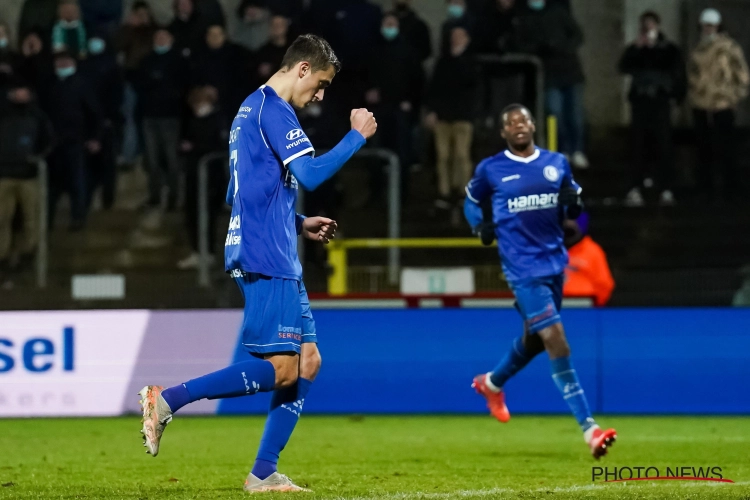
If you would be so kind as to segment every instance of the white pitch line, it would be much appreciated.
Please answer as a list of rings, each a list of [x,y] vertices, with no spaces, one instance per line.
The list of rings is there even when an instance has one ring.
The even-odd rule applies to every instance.
[[[378,494],[370,496],[346,497],[337,497],[337,500],[450,500],[456,498],[469,498],[473,497],[488,498],[497,498],[503,494],[537,493],[551,492],[556,493],[571,493],[622,487],[635,488],[642,488],[648,486],[657,486],[657,482],[647,483],[630,482],[629,484],[622,483],[614,484],[604,484],[576,485],[567,487],[539,488],[531,490],[508,488],[498,488],[475,490],[460,490],[448,493],[431,493],[421,492]],[[716,487],[726,487],[750,485],[750,481],[730,483],[702,482],[704,481],[690,482],[679,483],[679,487],[699,487],[703,486]]]

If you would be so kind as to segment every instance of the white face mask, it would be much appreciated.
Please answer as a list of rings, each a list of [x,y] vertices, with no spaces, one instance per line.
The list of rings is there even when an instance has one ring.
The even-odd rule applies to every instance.
[[[201,104],[203,105],[198,106],[196,110],[195,111],[196,116],[202,118],[207,116],[211,114],[213,110],[213,106],[209,104]]]

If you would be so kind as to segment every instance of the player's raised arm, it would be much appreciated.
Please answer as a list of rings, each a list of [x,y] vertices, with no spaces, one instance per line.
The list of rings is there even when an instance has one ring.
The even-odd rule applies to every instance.
[[[350,120],[352,129],[331,151],[315,159],[309,156],[303,156],[295,159],[289,163],[289,168],[301,186],[307,190],[313,190],[337,173],[346,162],[365,144],[366,140],[373,136],[377,129],[377,123],[373,114],[366,109],[356,109],[351,112]]]

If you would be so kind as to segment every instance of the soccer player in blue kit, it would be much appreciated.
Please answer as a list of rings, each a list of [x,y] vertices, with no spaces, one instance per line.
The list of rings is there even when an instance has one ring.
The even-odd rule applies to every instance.
[[[524,321],[524,334],[515,339],[508,352],[493,371],[476,376],[472,385],[479,394],[485,397],[491,414],[501,422],[508,422],[510,417],[503,390],[505,382],[526,366],[536,355],[546,350],[550,360],[552,378],[582,429],[585,441],[596,459],[603,456],[616,439],[615,429],[601,430],[593,418],[570,357],[570,350],[560,317],[564,270],[569,259],[563,243],[563,219],[579,217],[581,209],[580,188],[573,179],[569,163],[563,155],[535,147],[534,140],[535,124],[530,112],[522,105],[514,104],[505,108],[501,116],[503,128],[501,134],[508,144],[508,149],[481,162],[466,189],[465,216],[476,233],[481,233],[483,242],[488,243],[497,238],[503,271],[516,299],[516,306]],[[492,207],[492,224],[484,223],[480,203],[490,199]]]
[[[157,386],[145,386],[140,393],[143,416],[144,445],[153,456],[157,455],[163,431],[176,411],[195,400],[237,397],[273,391],[269,412],[255,463],[245,482],[244,490],[251,492],[304,490],[276,471],[279,455],[287,443],[301,414],[306,396],[321,366],[315,327],[297,253],[297,235],[325,243],[335,236],[336,221],[321,217],[305,217],[295,213],[298,186],[311,191],[331,177],[353,156],[376,131],[377,125],[373,114],[364,109],[353,110],[350,117],[352,130],[328,153],[314,159],[314,149],[299,123],[294,110],[322,100],[326,89],[340,69],[340,64],[327,41],[313,35],[301,35],[288,49],[278,72],[244,101],[233,122],[229,139],[230,181],[226,201],[233,206],[225,247],[225,269],[237,282],[245,300],[241,339],[249,359],[168,389]]]

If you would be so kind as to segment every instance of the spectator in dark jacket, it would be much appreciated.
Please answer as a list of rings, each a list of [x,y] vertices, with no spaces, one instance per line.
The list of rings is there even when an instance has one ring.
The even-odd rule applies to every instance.
[[[411,0],[394,0],[394,12],[398,17],[400,34],[404,39],[416,52],[420,60],[424,62],[432,56],[432,44],[430,30],[427,24],[417,13],[411,6]]]
[[[117,36],[117,50],[122,54],[125,83],[124,87],[123,108],[124,123],[123,124],[121,154],[124,165],[134,165],[141,150],[143,150],[142,111],[136,89],[136,82],[143,59],[153,51],[153,37],[157,28],[150,7],[145,1],[137,0],[133,4],[129,13]]]
[[[402,192],[408,195],[408,173],[413,160],[412,147],[412,136],[418,110],[420,109],[420,97],[424,84],[424,76],[421,62],[417,53],[400,33],[399,17],[394,13],[388,13],[383,18],[381,32],[381,40],[369,65],[370,72],[369,81],[370,88],[365,95],[365,100],[383,126],[380,133],[375,139],[374,145],[392,150],[399,156],[402,176]]]
[[[673,194],[674,160],[671,118],[672,101],[682,102],[686,93],[686,72],[680,49],[666,38],[660,29],[660,19],[657,13],[648,10],[640,16],[640,31],[636,40],[627,47],[619,63],[620,72],[632,76],[629,98],[631,105],[631,127],[633,136],[632,159],[633,163],[629,183],[630,190],[626,199],[627,205],[638,206],[644,204],[641,189],[644,185],[650,188],[656,180],[656,186],[661,192],[661,202],[668,205],[674,202]],[[650,154],[646,144],[653,139],[656,155]]]
[[[85,58],[87,54],[87,49],[86,45],[87,37],[86,29],[81,19],[80,9],[77,0],[61,0],[58,7],[58,20],[54,25],[52,31],[52,46],[53,52],[58,52],[64,50],[75,55],[80,59]]]
[[[99,140],[102,124],[101,113],[93,90],[85,79],[77,73],[77,61],[71,53],[63,52],[55,55],[55,69],[56,77],[42,94],[43,108],[49,116],[53,125],[58,142],[51,158],[49,186],[50,227],[52,227],[57,202],[62,193],[66,192],[71,196],[71,230],[79,230],[83,228],[86,214],[87,182],[85,167],[85,152],[97,153],[101,146]]]
[[[37,161],[49,154],[53,144],[53,135],[52,126],[48,118],[36,105],[31,89],[26,86],[18,86],[11,89],[6,95],[0,96],[0,276],[7,269],[9,256],[11,249],[11,227],[17,205],[21,207],[23,218],[23,225],[20,240],[14,246],[22,259],[30,256],[35,249],[38,241],[39,202],[39,187],[37,179]]]
[[[519,16],[514,38],[519,51],[538,56],[542,60],[545,78],[545,99],[547,114],[556,116],[558,120],[558,129],[560,133],[560,151],[570,156],[573,166],[579,168],[587,168],[589,163],[584,151],[584,111],[583,104],[584,76],[578,50],[583,43],[583,33],[567,8],[563,4],[541,0],[528,0],[528,7]]]
[[[185,89],[188,79],[189,72],[186,60],[174,45],[174,39],[167,29],[159,29],[154,36],[154,50],[143,60],[138,81],[138,90],[142,105],[144,119],[143,125],[149,176],[150,196],[148,205],[154,208],[161,205],[162,188],[166,185],[169,189],[168,206],[171,210],[176,207],[178,178],[178,150],[180,120],[184,107]]]
[[[203,46],[207,27],[204,20],[200,18],[200,14],[196,11],[194,0],[174,0],[174,18],[168,28],[174,38],[173,46],[176,50],[186,57],[190,56],[195,50]]]
[[[265,83],[280,67],[284,56],[291,43],[289,39],[289,30],[290,22],[288,18],[276,15],[270,19],[270,37],[269,42],[259,49],[256,55],[257,68],[256,73],[257,82],[259,85]]]
[[[237,12],[238,23],[235,28],[232,38],[234,41],[247,49],[254,52],[267,43],[269,39],[269,21],[271,14],[266,5],[265,0],[242,0],[238,7]]]
[[[508,52],[512,48],[514,28],[514,22],[518,14],[519,9],[515,0],[490,0],[481,18],[480,25],[481,40],[478,50],[482,52],[501,54]]]
[[[205,47],[197,51],[192,61],[191,78],[193,86],[211,86],[218,90],[218,105],[223,109],[236,111],[250,92],[250,54],[246,49],[227,40],[226,34],[223,27],[219,25],[213,25],[207,29]]]
[[[30,32],[35,32],[41,37],[43,42],[48,44],[50,40],[52,28],[57,20],[58,12],[58,0],[25,0],[22,7],[19,23],[19,40],[23,40]]]
[[[470,11],[466,0],[446,0],[448,18],[443,24],[441,28],[441,55],[448,55],[451,51],[453,29],[457,27],[463,28],[472,39],[478,34],[478,21],[474,12]]]
[[[22,57],[20,69],[20,74],[23,80],[36,91],[40,90],[41,86],[52,78],[54,74],[54,68],[52,55],[44,43],[40,34],[33,31],[26,35],[21,44],[21,53]]]
[[[196,87],[189,93],[188,102],[190,111],[182,127],[182,137],[179,150],[185,155],[185,179],[186,183],[185,222],[192,251],[190,255],[177,263],[179,269],[195,269],[199,263],[198,205],[199,183],[199,161],[206,154],[225,151],[228,137],[228,124],[227,117],[218,106],[216,89],[209,87]],[[208,184],[205,188],[208,192],[208,226],[209,232],[208,249],[212,262],[216,253],[216,219],[224,202],[227,181],[225,161],[219,160],[208,165]]]
[[[90,155],[87,162],[88,170],[88,202],[90,203],[94,192],[98,186],[102,186],[102,202],[105,209],[110,209],[114,201],[116,174],[115,151],[115,135],[122,121],[121,110],[124,94],[122,72],[117,64],[116,53],[110,48],[108,43],[102,35],[88,39],[88,45],[89,57],[81,63],[81,72],[94,90],[103,118],[103,127],[100,133],[101,149],[95,154]]]
[[[113,36],[122,18],[123,12],[123,0],[79,0],[80,4],[83,21],[89,28],[108,39]]]
[[[19,53],[12,49],[9,30],[7,25],[0,23],[0,89],[2,89],[19,79],[22,59]]]
[[[218,0],[195,0],[195,8],[199,17],[203,22],[207,26],[219,25],[225,28],[226,24],[226,18],[222,7]]]
[[[437,157],[438,188],[441,199],[435,202],[439,208],[449,209],[453,206],[452,202],[463,197],[463,191],[473,172],[473,166],[470,155],[473,136],[473,123],[476,113],[476,89],[479,79],[478,71],[469,50],[471,39],[465,28],[457,27],[452,31],[450,55],[442,56],[437,62],[427,94],[427,125],[434,129]]]

